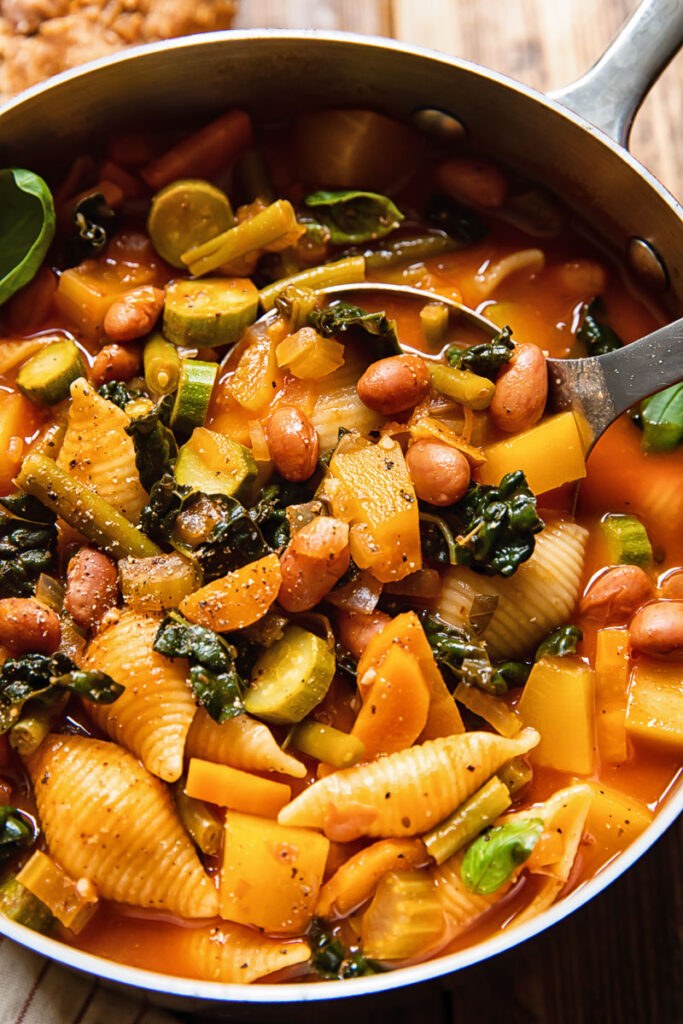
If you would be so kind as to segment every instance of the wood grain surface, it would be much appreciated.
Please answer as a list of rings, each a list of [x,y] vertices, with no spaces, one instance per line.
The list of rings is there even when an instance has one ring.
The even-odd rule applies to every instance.
[[[529,1024],[681,1024],[683,1020],[683,830],[679,823],[629,872],[582,910],[537,938],[492,960],[445,979],[366,1000],[298,1009],[286,1019],[331,1024]],[[392,36],[482,63],[545,91],[567,84],[589,68],[636,6],[636,0],[325,0],[243,0],[236,27],[299,27],[348,30]],[[678,197],[683,199],[683,147],[679,138],[683,116],[683,53],[675,59],[651,91],[637,117],[632,138],[632,151]]]

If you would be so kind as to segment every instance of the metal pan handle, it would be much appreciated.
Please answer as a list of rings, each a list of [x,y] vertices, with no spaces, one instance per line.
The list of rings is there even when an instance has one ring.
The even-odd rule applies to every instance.
[[[551,97],[587,119],[616,141],[626,147],[634,117],[643,99],[659,75],[683,44],[683,3],[679,0],[643,0],[615,39],[592,68],[575,82],[564,88],[550,93]]]

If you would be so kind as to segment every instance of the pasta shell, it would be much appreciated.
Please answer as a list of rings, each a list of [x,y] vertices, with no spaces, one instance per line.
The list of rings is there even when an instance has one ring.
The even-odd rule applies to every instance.
[[[306,962],[310,957],[310,948],[305,940],[285,941],[267,937],[252,929],[232,923],[223,923],[211,928],[185,929],[180,944],[189,973],[204,980],[247,984],[282,969]]]
[[[347,345],[345,349],[345,362],[343,366],[326,377],[324,391],[318,399],[310,415],[310,419],[318,434],[321,452],[336,446],[339,428],[343,426],[349,430],[356,430],[365,435],[381,426],[384,421],[384,417],[363,404],[357,394],[356,384],[366,367],[368,361],[363,359]]]
[[[105,671],[126,688],[124,692],[112,705],[88,704],[88,711],[94,722],[113,739],[125,746],[139,757],[147,769],[167,782],[176,781],[182,773],[185,742],[197,708],[187,682],[188,665],[185,659],[168,659],[154,651],[152,646],[160,621],[157,617],[125,612],[118,615],[93,638],[86,651],[83,668]]]
[[[137,522],[148,497],[140,481],[135,462],[135,450],[132,438],[124,432],[130,418],[120,408],[97,394],[88,382],[80,378],[71,385],[71,402],[69,408],[67,429],[57,462],[60,467],[102,497],[133,522]]]
[[[485,577],[466,567],[454,567],[447,570],[437,608],[440,618],[456,626],[468,620],[473,601],[477,593],[498,597],[498,604],[484,635],[493,659],[521,657],[532,651],[551,630],[568,621],[579,595],[588,531],[572,521],[558,521],[548,526],[537,536],[534,554],[510,577]]]
[[[562,883],[567,881],[574,862],[594,793],[590,785],[585,783],[578,783],[558,791],[550,798],[544,802],[505,816],[500,821],[514,821],[526,818],[542,818],[545,829],[525,866],[531,873],[546,875]]]
[[[282,824],[321,828],[331,840],[349,841],[362,835],[381,837],[414,835],[423,832],[446,817],[489,778],[508,759],[528,751],[538,743],[539,735],[534,729],[525,729],[511,740],[486,732],[471,732],[438,738],[379,759],[370,763],[335,772],[311,785],[279,812],[278,821]]]
[[[203,708],[198,708],[188,734],[185,749],[187,758],[195,757],[249,771],[270,771],[301,778],[306,776],[306,768],[302,763],[281,749],[267,726],[243,713],[223,723],[216,723]]]
[[[119,902],[169,911],[187,918],[211,917],[217,914],[218,899],[215,887],[203,869],[192,844],[175,813],[166,786],[150,775],[130,753],[113,743],[72,735],[50,735],[26,762],[34,788],[39,816],[51,855],[72,878],[89,878],[95,885],[101,897]]]
[[[475,920],[506,895],[513,882],[509,882],[493,893],[485,895],[471,892],[465,887],[461,877],[461,866],[466,851],[460,851],[439,867],[432,869],[432,876],[443,907],[446,925],[445,942],[450,941],[472,924]]]

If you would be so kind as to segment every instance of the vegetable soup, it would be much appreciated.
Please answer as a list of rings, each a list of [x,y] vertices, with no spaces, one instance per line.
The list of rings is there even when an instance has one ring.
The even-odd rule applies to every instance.
[[[233,110],[194,133],[129,134],[77,159],[59,182],[16,168],[0,172],[4,250],[0,258],[0,913],[81,949],[144,968],[220,982],[353,978],[436,957],[527,921],[595,875],[647,827],[680,768],[683,734],[683,384],[646,400],[610,427],[589,458],[573,413],[547,414],[547,357],[595,355],[618,348],[661,325],[664,315],[551,193],[478,154],[441,147],[372,111],[336,110],[302,114],[286,125],[255,128],[246,112]],[[488,334],[443,302],[445,298],[474,307],[492,322]],[[363,282],[412,286],[416,295],[352,289]]]

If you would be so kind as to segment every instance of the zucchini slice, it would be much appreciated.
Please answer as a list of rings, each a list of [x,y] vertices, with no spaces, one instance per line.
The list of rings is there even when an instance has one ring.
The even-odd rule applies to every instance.
[[[239,339],[245,328],[256,320],[259,294],[253,282],[247,278],[205,278],[201,280],[177,280],[167,285],[163,319],[163,332],[166,338],[177,345],[204,347],[216,347],[231,344]]]
[[[245,709],[252,715],[273,723],[292,724],[300,722],[326,695],[335,672],[335,655],[328,647],[327,642],[314,634],[295,625],[290,625],[280,640],[264,651],[254,666],[251,685],[244,698]]]
[[[86,377],[86,370],[81,354],[72,339],[64,339],[47,345],[24,363],[17,375],[16,382],[19,389],[26,397],[36,404],[53,405],[68,397],[71,384],[80,377]]]
[[[218,370],[218,364],[198,360],[182,359],[176,395],[170,419],[170,426],[181,435],[189,436],[195,427],[202,425],[205,419]]]
[[[609,514],[602,519],[601,528],[606,539],[611,564],[634,564],[646,570],[652,563],[653,555],[651,543],[645,527],[639,519],[632,515],[616,514]]]
[[[155,249],[160,256],[173,267],[184,269],[184,265],[180,257],[186,251],[205,242],[231,228],[235,222],[229,198],[218,188],[203,179],[182,179],[172,182],[153,197],[147,224],[147,229]]]
[[[188,485],[208,494],[223,494],[241,499],[245,497],[257,475],[257,467],[250,450],[225,435],[211,431],[203,427],[196,427],[189,441],[180,448],[175,467],[175,478],[180,485]]]

